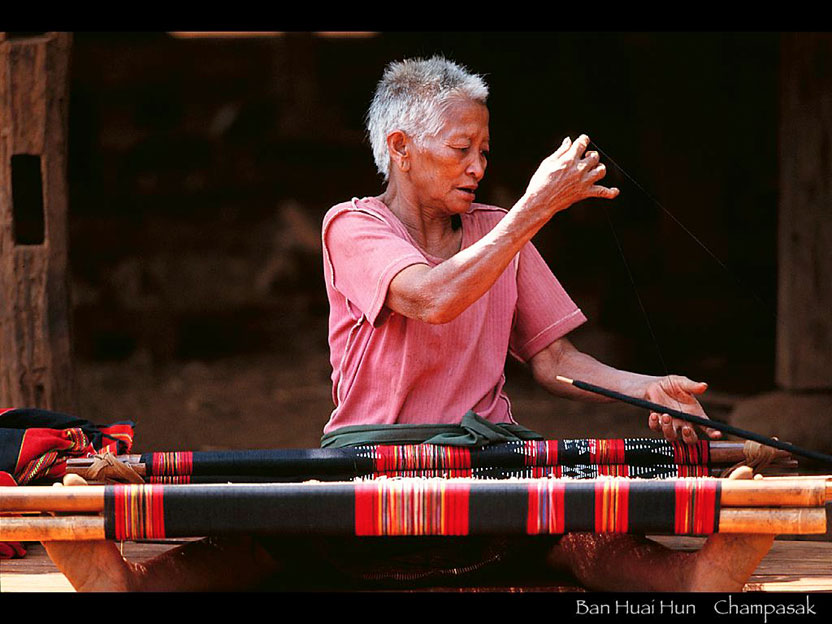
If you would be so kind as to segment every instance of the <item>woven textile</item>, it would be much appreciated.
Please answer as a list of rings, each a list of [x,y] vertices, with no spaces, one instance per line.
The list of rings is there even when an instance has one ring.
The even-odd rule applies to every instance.
[[[487,472],[506,468],[505,476],[543,476],[554,472],[554,476],[578,476],[575,470],[560,474],[555,471],[533,471],[534,467],[628,465],[630,469],[619,468],[607,473],[643,477],[706,476],[710,455],[708,441],[701,441],[692,445],[651,438],[607,440],[597,439],[530,441],[515,441],[478,448],[444,446],[428,444],[408,445],[370,445],[333,449],[291,449],[232,451],[148,453],[140,457],[150,477],[212,476],[216,475],[257,477],[262,476],[280,480],[312,478],[332,480],[366,476],[438,476],[443,472],[455,476],[481,476],[485,478],[499,478],[497,472],[490,476]],[[653,473],[636,467],[687,466],[705,468],[701,470],[677,470],[675,475],[666,471]],[[605,473],[601,468],[594,476]]]
[[[347,481],[352,479],[405,478],[447,478],[502,479],[516,479],[550,477],[561,478],[590,479],[602,476],[615,476],[637,478],[665,479],[669,478],[714,476],[707,466],[666,465],[640,466],[639,465],[596,465],[554,466],[531,466],[520,468],[485,467],[456,469],[416,470],[397,470],[357,476],[352,473],[340,475],[332,474],[314,476],[315,480],[330,481]],[[245,483],[294,482],[302,480],[291,476],[282,478],[265,475],[201,475],[186,474],[169,476],[146,476],[146,482],[153,484]]]
[[[0,409],[0,472],[6,472],[20,486],[42,479],[59,479],[66,473],[66,460],[71,457],[84,457],[108,450],[115,454],[128,453],[132,447],[134,422],[124,422],[107,425],[99,425],[61,413],[37,409]]]
[[[35,409],[0,409],[0,485],[7,486],[32,484],[40,480],[60,479],[66,472],[66,460],[71,457],[83,457],[107,450],[117,454],[129,452],[133,439],[133,422],[126,422],[103,426],[54,411]],[[0,543],[0,559],[24,556],[26,551],[21,544],[14,542]]]
[[[217,485],[117,485],[105,487],[105,519],[107,535],[112,539],[128,539],[259,533],[378,536],[529,534],[557,534],[574,531],[706,535],[718,530],[720,480],[714,479],[633,480],[620,478],[603,478],[594,480],[542,479],[498,481],[431,479],[383,479],[345,483]]]

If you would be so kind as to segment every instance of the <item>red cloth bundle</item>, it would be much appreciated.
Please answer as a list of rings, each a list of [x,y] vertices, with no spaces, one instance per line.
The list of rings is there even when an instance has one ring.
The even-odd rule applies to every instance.
[[[128,421],[107,425],[99,425],[58,412],[29,408],[0,409],[0,486],[24,485],[45,480],[58,480],[66,474],[66,461],[72,457],[87,457],[109,450],[115,454],[129,453],[132,447],[134,423]],[[25,556],[25,548],[19,543],[0,543],[0,559]]]

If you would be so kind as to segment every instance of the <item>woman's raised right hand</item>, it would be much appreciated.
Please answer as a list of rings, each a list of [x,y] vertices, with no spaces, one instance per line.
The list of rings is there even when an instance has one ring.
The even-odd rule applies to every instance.
[[[600,157],[597,151],[586,151],[590,142],[589,137],[582,134],[573,143],[568,136],[555,152],[543,160],[531,179],[523,199],[525,204],[533,206],[545,214],[547,219],[562,210],[583,199],[594,198],[613,199],[619,195],[619,189],[605,187],[597,183],[606,175],[606,166],[600,162]]]

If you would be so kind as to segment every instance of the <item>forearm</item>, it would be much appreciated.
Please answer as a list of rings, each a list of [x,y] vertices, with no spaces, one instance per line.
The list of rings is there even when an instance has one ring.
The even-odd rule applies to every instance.
[[[513,259],[550,218],[549,214],[537,210],[533,199],[524,196],[491,231],[478,241],[436,266],[416,265],[403,270],[391,283],[385,303],[388,308],[403,315],[433,323],[445,323],[454,319],[489,290],[510,264]]]
[[[554,395],[571,399],[598,402],[609,402],[613,400],[597,394],[584,391],[556,379],[557,375],[580,380],[633,396],[642,397],[650,384],[655,382],[660,378],[617,369],[601,362],[591,356],[576,350],[567,339],[561,339],[537,355],[532,362],[532,370],[535,380],[548,391]]]

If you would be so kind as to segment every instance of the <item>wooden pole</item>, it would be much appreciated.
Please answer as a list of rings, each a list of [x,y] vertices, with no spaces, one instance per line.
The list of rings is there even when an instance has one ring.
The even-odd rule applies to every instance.
[[[76,402],[71,351],[70,312],[67,271],[67,192],[66,169],[69,59],[72,36],[67,33],[45,33],[41,35],[18,38],[6,34],[0,41],[0,294],[0,407],[37,407],[74,413]]]
[[[32,511],[43,512],[73,512],[77,513],[92,512],[101,512],[104,508],[104,498],[105,486],[66,486],[56,487],[34,486],[6,487],[0,488],[0,512],[28,512]],[[1,524],[6,519],[0,519]]]
[[[832,389],[832,316],[829,312],[832,301],[832,220],[830,216],[832,165],[829,146],[832,139],[832,73],[828,70],[832,53],[832,33],[784,33],[781,38],[781,69],[779,145],[780,161],[778,239],[778,307],[776,381],[786,390]]]
[[[763,508],[734,508],[721,510],[719,518],[719,532],[731,534],[822,534],[826,532],[826,514],[824,508],[769,509]],[[96,541],[105,539],[105,518],[98,516],[77,516],[0,517],[0,541]]]
[[[41,517],[0,517],[0,541],[26,542],[31,541],[88,541],[105,539],[105,522],[103,517],[93,516],[75,516],[53,517],[45,516]]]
[[[824,507],[816,508],[799,508],[768,509],[762,508],[730,508],[721,510],[719,518],[719,533],[747,534],[826,534],[826,511]]]

